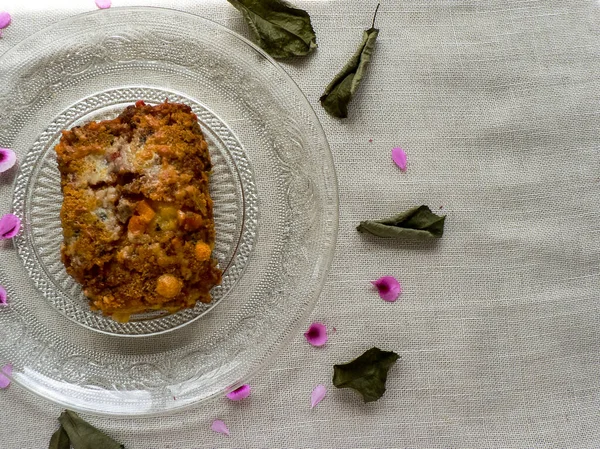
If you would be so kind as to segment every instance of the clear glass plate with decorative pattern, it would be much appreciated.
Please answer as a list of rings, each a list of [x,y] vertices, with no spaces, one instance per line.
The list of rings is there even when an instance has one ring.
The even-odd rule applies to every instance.
[[[306,99],[280,66],[250,42],[218,24],[190,14],[160,8],[115,8],[72,17],[28,38],[0,57],[0,146],[16,150],[19,165],[0,176],[0,213],[12,212],[22,218],[22,232],[12,240],[0,242],[0,283],[8,291],[8,304],[0,309],[0,362],[13,364],[13,381],[46,398],[76,410],[113,415],[148,415],[179,409],[233,389],[262,367],[305,322],[317,299],[333,255],[337,228],[337,189],[332,159],[322,128]],[[62,130],[88,122],[112,118],[139,99],[154,105],[166,100],[188,104],[197,115],[209,146],[213,167],[211,185],[217,237],[214,253],[224,273],[222,284],[212,290],[213,302],[170,314],[139,314],[122,324],[91,310],[78,284],[67,274],[59,258],[62,233],[59,215],[62,199],[54,149]]]

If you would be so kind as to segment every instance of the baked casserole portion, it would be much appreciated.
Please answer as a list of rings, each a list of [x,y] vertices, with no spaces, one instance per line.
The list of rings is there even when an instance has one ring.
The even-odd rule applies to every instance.
[[[56,148],[63,195],[61,218],[63,232],[62,259],[68,273],[81,285],[93,308],[120,321],[127,321],[131,314],[154,310],[174,311],[195,305],[196,301],[211,302],[210,289],[221,282],[221,273],[212,254],[215,238],[212,200],[209,195],[209,179],[211,164],[207,145],[196,117],[187,105],[166,102],[154,107],[139,101],[133,106],[129,106],[114,120],[94,122],[62,132],[62,138]]]

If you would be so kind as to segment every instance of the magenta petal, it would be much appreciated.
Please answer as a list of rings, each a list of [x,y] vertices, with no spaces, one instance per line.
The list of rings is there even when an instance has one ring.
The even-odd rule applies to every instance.
[[[16,162],[16,156],[15,152],[9,149],[4,148],[0,148],[0,173],[4,172],[8,170],[14,166]]]
[[[95,0],[95,3],[98,8],[102,9],[106,9],[111,7],[111,0]]]
[[[0,12],[0,29],[3,29],[9,26],[11,22],[11,15],[7,12],[4,11]]]
[[[390,276],[384,276],[375,281],[370,281],[378,290],[380,297],[384,300],[390,302],[396,301],[401,293],[402,289],[400,284],[394,277]]]
[[[8,387],[10,385],[11,381],[9,377],[7,377],[12,375],[12,370],[13,368],[11,364],[7,364],[0,368],[0,389],[4,389]]]
[[[20,230],[21,223],[20,219],[16,216],[12,214],[6,214],[0,218],[0,240],[8,239],[12,238],[17,235]]]
[[[311,408],[313,408],[326,396],[326,392],[327,392],[326,388],[324,385],[318,384],[313,390],[311,396]]]
[[[326,343],[328,339],[326,326],[321,323],[316,322],[311,324],[307,332],[304,333],[306,340],[312,345],[317,347],[322,346]]]
[[[214,432],[221,433],[227,435],[231,434],[228,428],[225,423],[221,420],[216,420],[212,422],[211,428]]]
[[[393,160],[396,164],[402,171],[406,171],[407,165],[407,156],[405,152],[402,148],[398,147],[392,149],[392,154],[391,152],[392,158]]]
[[[234,401],[238,401],[247,398],[251,393],[251,388],[249,385],[245,384],[240,387],[232,391],[226,395],[230,400]]]
[[[0,305],[6,305],[7,303],[7,293],[5,289],[5,288],[0,285]]]

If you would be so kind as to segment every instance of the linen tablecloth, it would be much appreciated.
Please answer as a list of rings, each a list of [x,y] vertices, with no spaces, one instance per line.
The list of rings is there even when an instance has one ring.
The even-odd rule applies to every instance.
[[[311,58],[281,64],[311,102],[328,136],[339,180],[340,224],[336,257],[312,319],[325,323],[331,329],[328,345],[319,349],[309,346],[300,332],[275,361],[252,379],[253,396],[237,404],[224,398],[175,414],[153,418],[123,419],[82,415],[130,449],[179,449],[252,447],[543,448],[600,448],[600,119],[600,9],[597,1],[540,1],[382,0],[376,26],[381,30],[372,62],[345,121],[329,118],[317,101],[324,88],[359,45],[362,30],[369,27],[376,0],[294,0],[294,4],[310,13],[320,47]],[[46,448],[62,409],[13,385],[0,393],[0,447],[8,449]],[[359,220],[384,217],[423,203],[447,215],[445,235],[436,245],[413,246],[361,236],[354,230]],[[348,361],[373,346],[398,352],[403,358],[391,369],[384,397],[367,405],[351,390],[337,390],[331,385],[332,365]],[[96,9],[93,0],[62,1],[0,0],[0,10],[10,11],[14,21],[0,40],[1,54],[32,33],[71,15]],[[239,12],[224,0],[113,0],[113,7],[136,5],[169,7],[204,16],[249,37],[248,30]],[[383,275],[395,275],[405,288],[398,303],[382,302],[369,282]],[[392,162],[389,151],[399,145],[408,153],[408,171],[402,174]],[[310,391],[320,382],[330,390],[321,404],[310,410]],[[211,432],[210,423],[217,418],[224,420],[232,431],[229,437]]]

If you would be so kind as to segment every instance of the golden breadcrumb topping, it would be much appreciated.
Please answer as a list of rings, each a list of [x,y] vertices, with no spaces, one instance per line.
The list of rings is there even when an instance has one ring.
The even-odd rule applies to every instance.
[[[195,115],[187,105],[166,102],[152,107],[138,100],[135,106],[129,106],[114,120],[94,122],[62,132],[62,138],[56,149],[64,199],[61,211],[63,232],[62,259],[68,273],[82,285],[93,309],[97,309],[119,321],[127,321],[130,314],[153,310],[175,311],[185,307],[193,307],[197,301],[211,302],[210,289],[221,281],[221,272],[211,256],[215,238],[212,200],[209,195],[209,179],[211,164],[207,145]]]

